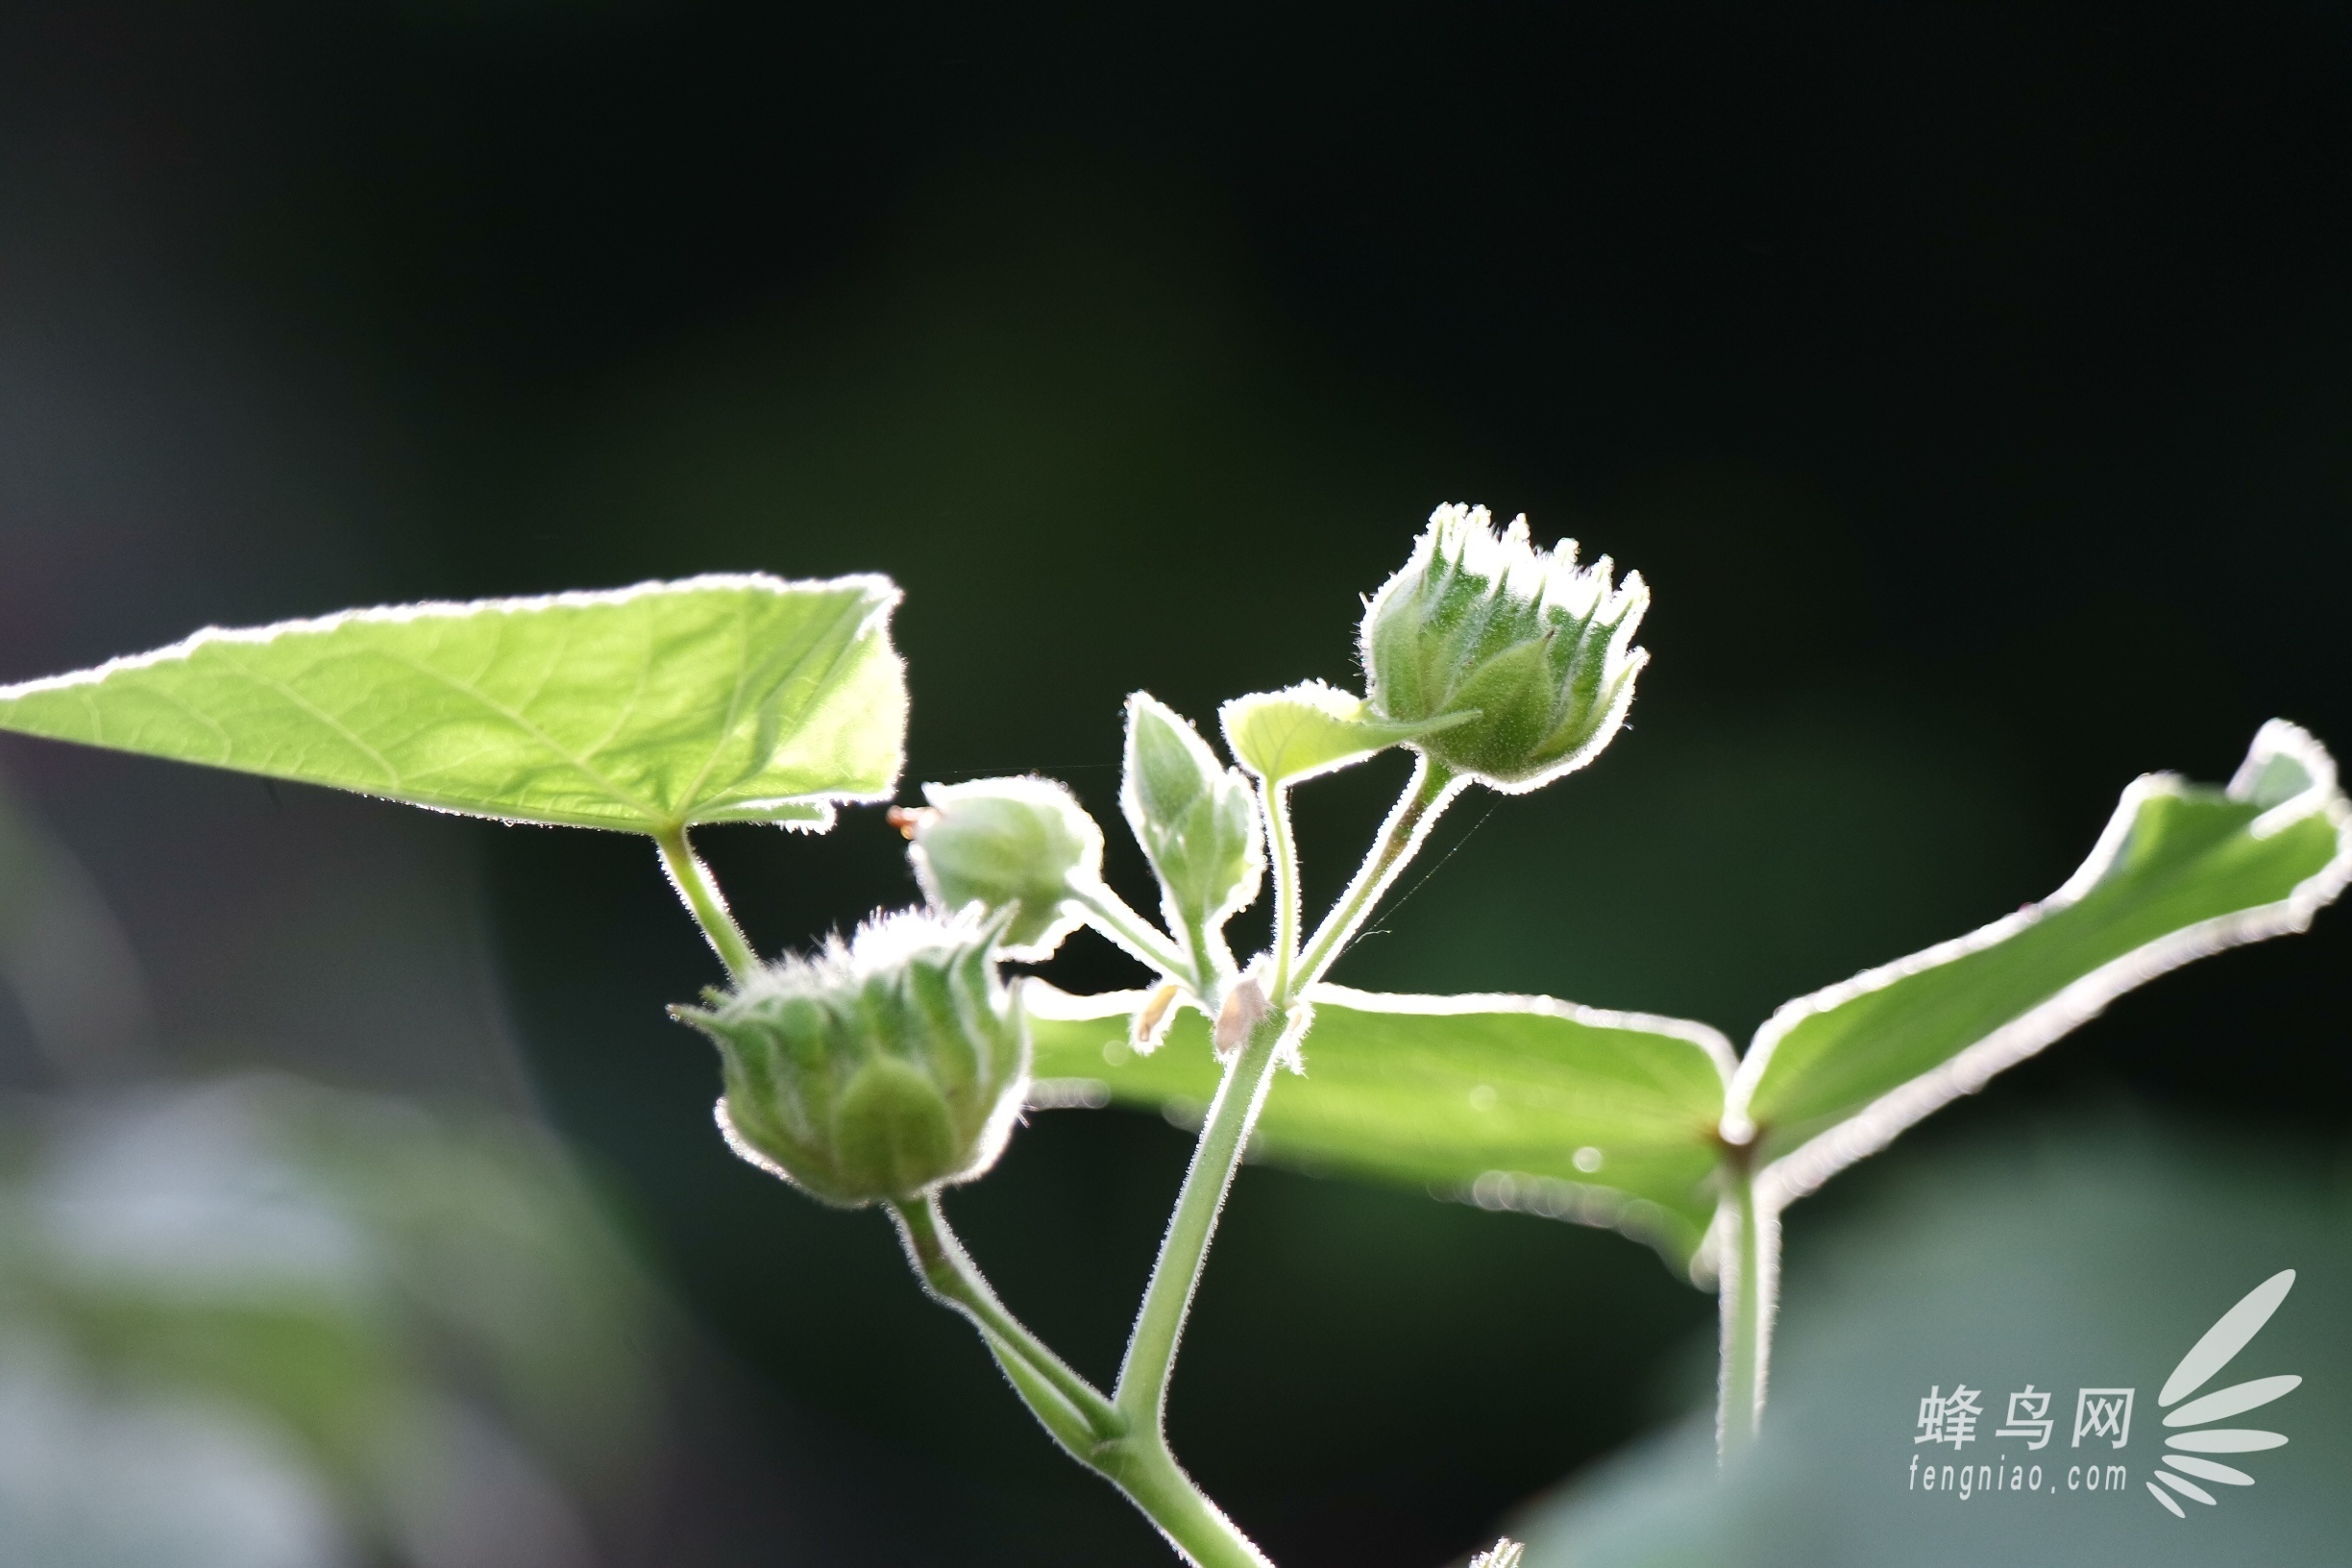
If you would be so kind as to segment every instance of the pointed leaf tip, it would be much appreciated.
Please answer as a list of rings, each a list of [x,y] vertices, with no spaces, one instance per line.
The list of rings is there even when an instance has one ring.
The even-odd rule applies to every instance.
[[[899,590],[880,576],[790,582],[762,575],[731,575],[534,598],[389,606],[239,630],[209,628],[168,648],[74,674],[0,688],[0,728],[361,793],[448,811],[506,821],[652,832],[711,821],[774,821],[822,830],[834,801],[887,799],[900,769],[906,704],[903,668],[887,631]]]

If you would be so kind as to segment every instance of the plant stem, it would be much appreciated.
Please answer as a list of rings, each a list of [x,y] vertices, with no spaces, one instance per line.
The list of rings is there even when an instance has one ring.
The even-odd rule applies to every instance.
[[[1265,792],[1276,908],[1275,992],[1266,1014],[1257,1020],[1229,1064],[1211,1104],[1124,1358],[1114,1398],[1143,1433],[1163,1433],[1167,1388],[1189,1306],[1227,1194],[1268,1090],[1276,1059],[1292,1022],[1291,999],[1313,979],[1423,839],[1435,813],[1456,791],[1457,782],[1448,771],[1423,758],[1341,904],[1328,919],[1306,962],[1285,974],[1284,958],[1296,939],[1297,867],[1280,790]]]
[[[1204,1123],[1125,1354],[1114,1398],[1140,1432],[1157,1434],[1164,1431],[1166,1392],[1186,1318],[1225,1198],[1264,1099],[1286,1023],[1283,1014],[1269,1011],[1254,1027],[1228,1066]]]
[[[1373,852],[1367,856],[1350,885],[1316,932],[1296,970],[1298,992],[1319,981],[1422,844],[1441,813],[1466,783],[1443,765],[1417,753],[1414,773],[1386,820]],[[1278,1011],[1287,1005],[1292,995],[1278,992],[1273,999]]]
[[[1090,917],[1090,922],[1133,957],[1168,976],[1197,988],[1208,983],[1204,966],[1188,965],[1168,939],[1107,887],[1077,891],[1071,896]]]
[[[1729,1218],[1719,1280],[1722,1363],[1719,1381],[1718,1438],[1720,1459],[1727,1464],[1756,1438],[1765,1403],[1771,1335],[1776,1303],[1779,1233],[1776,1214],[1766,1212],[1757,1200],[1751,1168],[1754,1144],[1727,1146],[1722,1165]]]
[[[1079,1376],[1004,1309],[948,1226],[934,1193],[891,1206],[909,1258],[930,1295],[973,1322],[1025,1404],[1067,1453],[1121,1489],[1187,1560],[1201,1568],[1272,1568],[1268,1560],[1195,1485],[1174,1458],[1158,1429],[1139,1431],[1132,1417]]]
[[[1296,853],[1287,808],[1287,792],[1279,782],[1261,782],[1261,798],[1267,828],[1270,869],[1275,898],[1272,981],[1269,997],[1278,1015],[1286,1008],[1292,997],[1292,981],[1301,923],[1300,894]]]
[[[1266,1559],[1185,1474],[1166,1443],[1164,1422],[1168,1388],[1185,1324],[1225,1200],[1271,1085],[1273,1069],[1293,1021],[1291,1003],[1328,967],[1422,842],[1461,781],[1424,756],[1358,874],[1300,961],[1297,858],[1282,790],[1264,790],[1276,913],[1271,1001],[1235,1052],[1208,1112],[1106,1410],[1101,1396],[1006,1312],[951,1236],[934,1199],[894,1206],[910,1258],[934,1297],[961,1311],[978,1327],[1024,1401],[1068,1452],[1116,1484],[1196,1568],[1272,1568]],[[1190,966],[1182,963],[1169,942],[1104,888],[1073,894],[1099,929],[1136,956],[1199,991],[1212,981],[1206,941],[1195,931]]]
[[[1207,1008],[1218,1005],[1217,990],[1230,976],[1231,965],[1221,946],[1213,951],[1211,932],[1206,919],[1188,920],[1185,933],[1191,954],[1193,969],[1193,991]]]
[[[732,915],[713,875],[690,845],[684,825],[655,835],[666,874],[735,982],[741,984],[758,971],[759,964],[755,951]]]
[[[1198,1568],[1274,1568],[1271,1562],[1193,1482],[1160,1440],[1139,1438],[1119,1445],[1096,1468],[1129,1497],[1185,1559]]]
[[[1002,1306],[948,1226],[935,1192],[890,1205],[909,1258],[934,1298],[968,1316],[995,1344],[1018,1358],[1085,1421],[1096,1442],[1122,1435],[1131,1426],[1126,1416],[1024,1327]]]

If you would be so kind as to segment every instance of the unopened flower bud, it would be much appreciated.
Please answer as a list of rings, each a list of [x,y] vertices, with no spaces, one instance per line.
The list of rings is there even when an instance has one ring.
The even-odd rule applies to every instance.
[[[1262,873],[1262,850],[1254,791],[1237,770],[1222,767],[1190,723],[1144,692],[1130,696],[1121,802],[1124,814],[1161,882],[1169,925],[1188,943],[1196,927],[1214,944],[1226,920],[1256,898]]]
[[[1648,653],[1629,645],[1648,601],[1648,591],[1637,572],[1613,588],[1608,557],[1580,568],[1574,540],[1542,553],[1531,548],[1524,516],[1497,534],[1484,508],[1438,507],[1408,564],[1369,602],[1362,625],[1361,650],[1373,710],[1385,719],[1409,724],[1474,711],[1479,716],[1408,742],[1452,771],[1509,794],[1530,791],[1591,760],[1616,733]]]
[[[909,910],[868,922],[846,945],[837,938],[812,958],[788,957],[727,992],[711,992],[708,1007],[673,1010],[720,1046],[725,1086],[719,1120],[738,1153],[831,1204],[849,1208],[912,1196],[983,1174],[1000,1154],[1026,1092],[1030,1047],[1018,996],[1000,984],[992,952],[998,922]]]
[[[1010,912],[1000,941],[1005,957],[1031,962],[1048,957],[1083,919],[1068,903],[1074,890],[1099,885],[1103,843],[1099,827],[1064,785],[1041,777],[991,778],[955,785],[925,784],[928,810],[903,814],[915,873],[927,897],[942,912],[952,912],[977,901],[991,914]]]

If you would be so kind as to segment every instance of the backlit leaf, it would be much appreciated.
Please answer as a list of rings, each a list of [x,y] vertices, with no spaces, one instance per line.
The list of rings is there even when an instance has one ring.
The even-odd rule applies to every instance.
[[[2352,821],[2326,750],[2295,725],[2267,723],[2227,789],[2193,785],[2168,773],[2135,781],[2086,864],[2053,895],[1968,935],[1784,1005],[1759,1032],[1733,1083],[1727,1125],[1752,1121],[1770,1164],[1761,1181],[1767,1199],[1781,1204],[1884,1144],[1904,1128],[2096,1015],[2117,995],[2187,962],[2232,946],[2303,929],[2352,874]]]
[[[1252,1145],[1258,1156],[1306,1169],[1431,1188],[1443,1196],[1623,1229],[1686,1264],[1715,1212],[1713,1135],[1731,1061],[1728,1043],[1704,1024],[1581,1008],[1544,997],[1388,995],[1318,986],[1302,1076],[1278,1072]],[[1177,1120],[1197,1121],[1219,1081],[1205,1018],[1187,1009],[1158,1050],[1139,1055],[1129,1043],[1129,1015],[1145,1000],[1141,992],[1076,998],[1034,985],[1028,998],[1041,1104],[1118,1103],[1162,1108]]]
[[[1476,719],[1476,712],[1461,712],[1420,723],[1397,723],[1373,716],[1363,699],[1319,682],[1309,682],[1275,693],[1248,695],[1224,703],[1219,713],[1230,748],[1245,768],[1272,784],[1293,782],[1350,766],[1390,747]]]
[[[899,592],[879,576],[794,583],[763,576],[714,576],[610,592],[365,610],[246,630],[207,629],[175,646],[84,672],[0,689],[0,728],[337,788],[450,811],[513,821],[652,832],[698,822],[757,821],[819,829],[831,824],[833,801],[887,798],[900,768],[906,703],[902,664],[889,643],[888,619]]]

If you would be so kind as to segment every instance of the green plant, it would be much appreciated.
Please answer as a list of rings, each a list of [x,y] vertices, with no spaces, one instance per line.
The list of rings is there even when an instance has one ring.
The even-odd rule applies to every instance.
[[[1786,1005],[1742,1059],[1707,1025],[1524,996],[1399,996],[1341,989],[1323,979],[1452,801],[1471,786],[1522,794],[1589,763],[1618,731],[1647,655],[1630,644],[1648,599],[1640,577],[1531,548],[1523,521],[1497,534],[1482,510],[1444,507],[1363,617],[1364,697],[1316,683],[1235,698],[1220,714],[1231,768],[1187,721],[1143,693],[1129,700],[1121,808],[1160,884],[1162,922],[1139,915],[1102,880],[1102,833],[1066,788],[1036,777],[925,787],[926,806],[894,814],[932,908],[882,918],[815,958],[762,965],[688,837],[704,822],[764,821],[821,832],[840,802],[888,799],[899,769],[906,699],[886,626],[897,594],[883,578],[707,577],[611,593],[365,612],[243,632],[207,632],[160,652],[0,691],[0,727],[345,788],[477,816],[645,833],[731,982],[677,1016],[714,1038],[725,1065],[722,1122],[738,1152],[830,1204],[887,1209],[927,1290],[971,1321],[1020,1396],[1061,1447],[1124,1491],[1189,1561],[1214,1568],[1266,1561],[1176,1463],[1162,1420],[1185,1316],[1244,1148],[1624,1229],[1722,1294],[1722,1442],[1728,1453],[1753,1437],[1764,1401],[1781,1211],[1927,1113],[2086,1019],[2118,992],[2201,953],[2301,927],[2352,875],[2352,821],[2325,751],[2293,725],[2268,723],[2226,790],[2153,775],[2133,785],[2086,866],[2055,894],[1978,932]],[[1201,1132],[1114,1388],[1093,1388],[1006,1311],[946,1224],[941,1190],[987,1171],[1024,1098],[1040,1104],[1125,1101],[1197,1114]],[[1416,753],[1413,774],[1335,907],[1306,924],[1289,813],[1294,787],[1399,745]],[[1093,926],[1153,973],[1146,988],[1084,998],[998,974],[1000,961],[1045,958],[1079,924]],[[1271,884],[1271,948],[1237,964],[1223,928]]]

